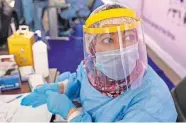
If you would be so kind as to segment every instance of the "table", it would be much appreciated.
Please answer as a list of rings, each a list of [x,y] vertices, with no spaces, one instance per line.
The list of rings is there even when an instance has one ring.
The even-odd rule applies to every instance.
[[[22,82],[21,87],[18,89],[10,90],[6,91],[2,91],[1,95],[10,94],[18,94],[31,92],[28,82]],[[49,77],[46,78],[46,81],[49,83],[51,83],[55,81],[57,74],[57,69],[56,68],[52,68],[50,69],[49,70]]]

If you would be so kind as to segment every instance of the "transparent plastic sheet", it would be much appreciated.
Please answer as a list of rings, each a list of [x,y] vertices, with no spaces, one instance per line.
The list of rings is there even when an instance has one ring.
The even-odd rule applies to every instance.
[[[90,83],[98,90],[102,92],[107,95],[113,96],[112,93],[117,95],[122,93],[126,90],[139,88],[142,83],[142,79],[147,68],[147,56],[145,42],[144,44],[143,31],[141,25],[139,25],[135,28],[131,28],[131,25],[124,24],[125,28],[123,30],[122,25],[117,26],[117,31],[111,32],[108,24],[108,28],[104,28],[105,32],[99,33],[98,34],[94,33],[90,33],[84,32],[84,65],[86,73]]]

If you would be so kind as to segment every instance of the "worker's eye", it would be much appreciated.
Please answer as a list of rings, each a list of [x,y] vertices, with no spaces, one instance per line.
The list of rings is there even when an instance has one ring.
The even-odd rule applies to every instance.
[[[125,37],[125,41],[132,41],[136,40],[135,37],[135,35],[128,35],[126,36]]]
[[[109,37],[105,38],[101,41],[106,44],[113,43],[113,39]]]

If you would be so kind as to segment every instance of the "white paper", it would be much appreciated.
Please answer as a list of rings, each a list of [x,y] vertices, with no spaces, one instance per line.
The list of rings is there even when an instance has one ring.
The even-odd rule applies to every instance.
[[[0,95],[0,122],[49,122],[51,118],[52,115],[48,110],[46,105],[43,105],[36,108],[22,106],[20,105],[21,99],[25,96],[29,94],[24,94],[24,96],[20,98],[9,103],[4,103],[8,100],[12,100],[11,99],[16,97],[19,95]]]

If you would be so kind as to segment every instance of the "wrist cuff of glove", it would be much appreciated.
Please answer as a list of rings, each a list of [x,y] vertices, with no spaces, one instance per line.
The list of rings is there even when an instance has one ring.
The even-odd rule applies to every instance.
[[[55,92],[58,92],[59,90],[59,84],[57,83],[52,83],[51,90]]]
[[[64,93],[65,93],[67,89],[68,81],[69,83],[68,79],[67,79],[63,81],[58,83],[59,85],[63,84],[63,90],[62,88],[63,92]],[[61,86],[59,86],[59,90],[61,93]]]

